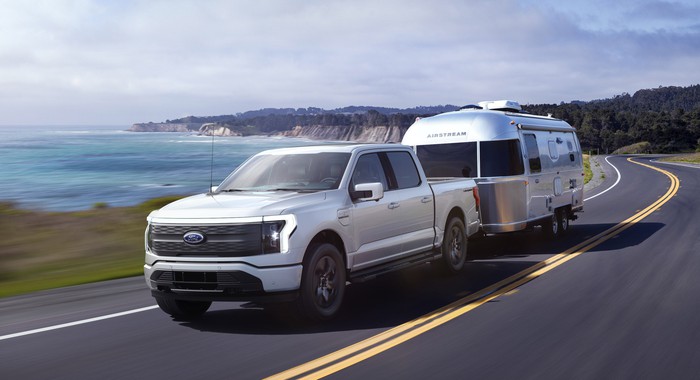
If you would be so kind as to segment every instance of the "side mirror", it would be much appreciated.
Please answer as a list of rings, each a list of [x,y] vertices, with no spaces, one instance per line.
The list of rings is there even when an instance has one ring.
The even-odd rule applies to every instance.
[[[351,199],[363,202],[366,201],[377,201],[383,198],[384,194],[383,185],[377,181],[373,183],[364,183],[355,185],[354,191],[351,191]]]

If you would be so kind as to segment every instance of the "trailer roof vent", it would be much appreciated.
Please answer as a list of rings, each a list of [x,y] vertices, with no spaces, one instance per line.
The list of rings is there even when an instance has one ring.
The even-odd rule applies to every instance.
[[[517,101],[509,100],[499,100],[495,101],[485,101],[479,102],[479,106],[485,109],[491,110],[508,111],[521,112],[522,110],[521,106]]]

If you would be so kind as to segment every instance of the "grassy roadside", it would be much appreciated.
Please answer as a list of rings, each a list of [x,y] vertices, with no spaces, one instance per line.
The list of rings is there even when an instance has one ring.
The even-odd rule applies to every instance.
[[[676,162],[691,163],[700,164],[700,151],[695,153],[691,153],[676,155],[664,158],[659,161]]]
[[[590,155],[586,154],[583,154],[584,172],[584,184],[588,183],[592,178],[593,176],[590,163]]]
[[[179,197],[166,197],[152,200],[133,207],[108,208],[98,207],[92,210],[75,212],[47,212],[20,210],[7,203],[0,203],[0,229],[6,233],[0,241],[0,297],[8,296],[46,289],[138,275],[142,273],[143,269],[145,219],[149,212],[174,200]]]

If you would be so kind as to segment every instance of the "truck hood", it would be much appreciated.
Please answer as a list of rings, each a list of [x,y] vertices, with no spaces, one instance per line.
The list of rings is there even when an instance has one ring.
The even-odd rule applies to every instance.
[[[309,204],[316,204],[326,199],[326,192],[302,193],[283,191],[270,192],[223,193],[215,194],[201,194],[185,198],[169,204],[158,210],[152,212],[148,219],[199,219],[222,218],[236,218],[268,216],[281,214],[291,207],[297,208]]]

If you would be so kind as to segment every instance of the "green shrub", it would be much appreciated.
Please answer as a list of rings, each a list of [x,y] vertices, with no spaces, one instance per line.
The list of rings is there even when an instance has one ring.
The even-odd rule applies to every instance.
[[[641,142],[626,146],[625,146],[614,151],[612,154],[647,154],[652,152],[651,145],[650,143],[645,141],[646,142]]]
[[[184,196],[164,196],[166,197],[161,197],[148,200],[142,203],[138,206],[141,210],[150,212],[151,211],[159,209],[163,207],[168,204],[180,199]]]

